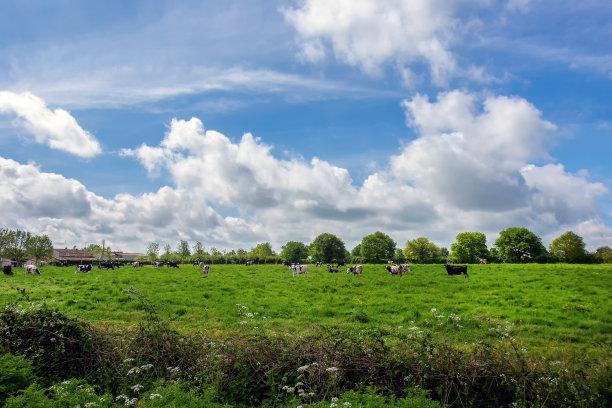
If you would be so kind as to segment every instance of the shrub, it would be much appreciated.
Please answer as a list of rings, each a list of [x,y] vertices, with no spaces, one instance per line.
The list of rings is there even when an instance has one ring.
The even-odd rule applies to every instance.
[[[36,377],[34,374],[34,370],[30,362],[19,356],[16,356],[9,353],[0,356],[0,406],[2,406],[7,398],[26,388],[36,381]]]

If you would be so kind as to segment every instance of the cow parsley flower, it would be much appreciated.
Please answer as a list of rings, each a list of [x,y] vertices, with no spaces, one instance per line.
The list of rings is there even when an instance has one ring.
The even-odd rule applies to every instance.
[[[157,399],[155,398],[161,399],[162,397],[162,395],[158,394],[152,394],[148,397],[152,400]]]

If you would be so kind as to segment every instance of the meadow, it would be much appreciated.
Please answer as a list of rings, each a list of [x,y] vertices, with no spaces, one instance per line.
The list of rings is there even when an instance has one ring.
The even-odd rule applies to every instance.
[[[412,265],[411,272],[401,277],[389,275],[382,265],[364,265],[363,276],[329,273],[326,268],[310,265],[308,277],[301,276],[293,278],[288,268],[280,265],[212,265],[209,277],[203,277],[199,269],[191,265],[183,265],[179,268],[124,267],[113,270],[94,270],[89,274],[74,274],[74,267],[43,266],[41,276],[25,275],[23,269],[15,268],[15,276],[0,278],[0,301],[4,304],[22,300],[20,290],[24,289],[33,302],[52,302],[60,311],[96,325],[123,329],[132,327],[144,318],[143,304],[129,289],[141,292],[179,332],[188,333],[203,331],[222,336],[238,332],[259,332],[267,334],[306,334],[335,328],[350,330],[382,329],[405,335],[431,333],[457,345],[468,344],[482,340],[494,340],[502,329],[520,337],[523,346],[541,355],[560,358],[575,355],[609,356],[612,339],[612,268],[608,265],[530,264],[469,265],[469,279],[448,276],[442,265]]]

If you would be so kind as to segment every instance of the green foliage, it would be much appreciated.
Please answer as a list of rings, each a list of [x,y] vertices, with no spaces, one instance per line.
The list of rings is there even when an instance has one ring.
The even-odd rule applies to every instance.
[[[28,257],[33,258],[38,262],[38,260],[45,260],[49,259],[53,257],[53,245],[50,239],[47,235],[41,235],[39,236],[33,236],[27,240],[25,245],[26,253]]]
[[[24,390],[23,394],[11,397],[6,402],[5,408],[19,408],[23,407],[34,408],[95,407],[113,407],[112,398],[109,394],[98,395],[93,387],[84,381],[77,379],[69,379],[52,385],[47,391],[34,384]]]
[[[185,240],[180,240],[178,245],[176,254],[178,259],[180,260],[180,263],[186,263],[189,259],[191,255],[188,242]]]
[[[391,260],[394,258],[396,247],[396,243],[386,234],[379,231],[367,236],[362,239],[360,251],[361,255],[365,262],[372,263],[378,263],[385,261]]]
[[[37,380],[31,363],[20,356],[16,356],[9,353],[0,356],[0,406],[3,406],[5,399],[10,396],[18,394],[17,392],[25,389]]]
[[[563,262],[574,263],[584,261],[587,255],[583,238],[570,231],[568,231],[557,238],[553,240],[549,248],[550,254]]]
[[[495,245],[499,251],[499,255],[502,261],[512,263],[537,262],[545,259],[547,252],[541,241],[542,239],[527,229],[522,227],[512,227],[500,232],[500,237],[496,240]]]
[[[288,241],[281,249],[280,258],[285,261],[294,263],[298,263],[307,258],[309,253],[308,248],[304,243],[300,242],[292,241]]]
[[[310,246],[310,254],[313,260],[316,261],[331,263],[341,261],[346,261],[348,252],[343,241],[335,235],[328,233],[322,233],[314,239],[313,243]]]
[[[612,263],[612,248],[611,248],[607,246],[602,246],[604,247],[599,247],[594,254],[594,258],[596,262],[601,263]]]
[[[456,235],[456,242],[451,245],[451,257],[461,263],[478,263],[480,259],[487,258],[488,252],[485,234],[478,232],[466,232]]]
[[[159,243],[155,242],[152,242],[148,244],[147,249],[147,256],[150,261],[156,261],[158,258],[160,248]]]
[[[31,237],[31,233],[19,230],[5,230],[4,243],[5,247],[2,252],[2,256],[20,263],[26,262],[27,258],[26,244]]]
[[[435,244],[424,237],[421,237],[416,239],[407,241],[406,246],[403,252],[406,258],[412,262],[421,264],[432,263],[438,261],[440,257],[440,249]]]
[[[266,243],[261,243],[257,244],[255,248],[250,251],[249,255],[253,260],[257,260],[261,262],[265,262],[266,258],[276,256],[269,242],[264,242]]]

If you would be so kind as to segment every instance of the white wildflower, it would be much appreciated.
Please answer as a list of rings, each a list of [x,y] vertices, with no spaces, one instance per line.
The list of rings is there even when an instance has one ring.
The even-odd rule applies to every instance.
[[[298,367],[297,371],[299,372],[303,372],[307,370],[308,370],[309,366],[310,365],[306,365]]]
[[[144,386],[140,384],[136,384],[129,388],[133,389],[131,390],[137,393],[141,391],[140,390],[144,388]]]
[[[162,395],[158,394],[151,394],[149,398],[152,400],[157,398],[161,399],[162,397]]]

